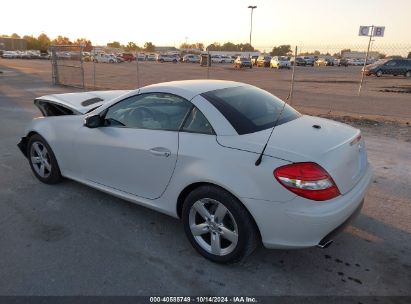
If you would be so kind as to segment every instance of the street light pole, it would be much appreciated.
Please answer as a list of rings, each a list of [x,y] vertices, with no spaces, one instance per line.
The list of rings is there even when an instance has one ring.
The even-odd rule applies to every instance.
[[[251,40],[252,36],[252,31],[253,15],[253,10],[257,8],[257,6],[251,6],[251,5],[247,7],[251,9],[251,17],[250,30],[250,34],[249,43],[251,47],[252,38]]]

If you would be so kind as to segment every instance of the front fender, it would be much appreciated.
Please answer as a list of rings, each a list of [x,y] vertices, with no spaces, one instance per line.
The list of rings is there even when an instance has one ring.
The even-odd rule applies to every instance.
[[[31,134],[37,133],[44,138],[53,151],[59,165],[62,175],[66,168],[70,168],[72,162],[73,152],[73,139],[79,128],[83,127],[84,115],[69,115],[67,116],[59,116],[41,117],[33,119],[28,125],[25,130],[25,136],[23,137],[18,145],[26,157],[27,151],[27,145]]]

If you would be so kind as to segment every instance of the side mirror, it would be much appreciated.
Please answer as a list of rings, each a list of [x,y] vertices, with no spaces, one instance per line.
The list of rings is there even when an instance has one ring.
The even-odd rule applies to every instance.
[[[85,118],[85,120],[84,125],[89,128],[97,128],[103,125],[103,118],[98,114],[90,116],[89,116]]]

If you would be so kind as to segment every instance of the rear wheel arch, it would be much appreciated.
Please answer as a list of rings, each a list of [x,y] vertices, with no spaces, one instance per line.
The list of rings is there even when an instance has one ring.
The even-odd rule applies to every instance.
[[[196,182],[198,183],[193,183],[185,187],[180,193],[177,200],[176,209],[177,214],[180,219],[182,218],[182,213],[183,207],[185,200],[190,193],[196,189],[197,189],[204,186],[208,186],[218,188],[226,192],[235,198],[247,211],[250,217],[254,223],[260,237],[261,239],[261,234],[258,226],[253,216],[248,209],[241,201],[240,199],[230,191],[218,185],[212,183],[206,182]]]

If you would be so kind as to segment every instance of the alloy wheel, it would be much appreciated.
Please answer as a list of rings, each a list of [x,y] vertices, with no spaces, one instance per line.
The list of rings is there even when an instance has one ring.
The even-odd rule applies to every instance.
[[[220,202],[216,200],[208,198],[204,198],[195,202],[192,206],[189,213],[189,226],[194,239],[200,247],[209,253],[214,255],[221,256],[227,255],[234,251],[238,242],[238,229],[236,221],[230,211]]]
[[[33,166],[33,168],[38,175],[43,178],[47,178],[50,176],[52,168],[51,163],[51,159],[48,151],[46,147],[40,142],[36,141],[31,145],[30,152],[30,160]]]

